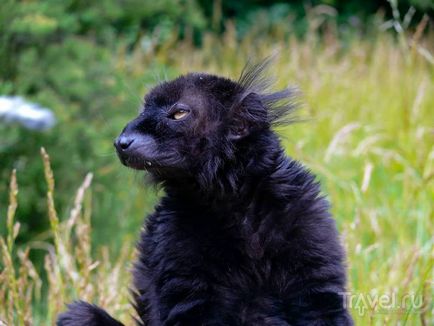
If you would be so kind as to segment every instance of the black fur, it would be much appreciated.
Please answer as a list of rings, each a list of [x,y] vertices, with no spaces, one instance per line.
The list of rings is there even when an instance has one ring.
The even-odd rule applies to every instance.
[[[101,325],[110,326],[121,326],[123,325],[108,315],[105,311],[98,307],[87,303],[82,301],[78,301],[68,305],[68,311],[59,315],[57,323],[58,325],[71,326],[80,325],[97,326]]]
[[[138,169],[146,169],[155,180],[163,185],[166,193],[154,213],[148,217],[138,245],[139,256],[134,268],[135,306],[140,319],[139,325],[214,325],[352,325],[352,320],[344,306],[345,278],[344,256],[334,222],[329,213],[329,203],[320,193],[320,188],[313,175],[299,163],[285,155],[277,136],[271,129],[273,123],[286,121],[292,108],[291,91],[269,92],[267,81],[261,76],[267,63],[247,67],[238,82],[205,74],[189,74],[157,86],[146,96],[144,109],[138,117],[127,125],[115,144],[121,160],[125,165]],[[97,323],[97,316],[107,316],[93,306],[77,304],[59,318],[58,325],[88,325],[87,320],[92,320],[93,325],[115,325],[113,321]],[[176,113],[186,115],[179,120],[174,120]]]

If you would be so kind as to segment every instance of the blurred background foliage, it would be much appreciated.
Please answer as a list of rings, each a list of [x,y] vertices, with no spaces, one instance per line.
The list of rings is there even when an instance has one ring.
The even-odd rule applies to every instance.
[[[50,240],[43,168],[39,155],[40,146],[44,146],[51,155],[51,160],[56,179],[56,205],[61,216],[65,216],[73,204],[74,193],[88,171],[93,171],[92,204],[94,230],[92,235],[94,243],[107,243],[116,251],[122,242],[134,238],[145,212],[151,210],[158,195],[157,189],[140,187],[143,177],[120,166],[112,147],[112,142],[121,130],[124,124],[136,114],[146,90],[160,80],[173,77],[189,68],[179,66],[179,57],[198,50],[202,51],[199,67],[205,67],[212,61],[216,70],[236,78],[248,56],[259,59],[255,49],[257,43],[267,39],[269,54],[273,52],[273,42],[289,42],[294,39],[303,40],[315,34],[316,44],[338,39],[340,43],[339,51],[345,52],[353,40],[362,38],[375,40],[379,30],[397,29],[393,22],[400,18],[405,28],[416,29],[423,16],[429,22],[434,12],[434,2],[430,0],[383,1],[379,0],[360,1],[356,0],[288,1],[242,0],[238,1],[172,0],[102,0],[98,1],[76,0],[43,0],[35,1],[1,0],[0,5],[0,95],[19,95],[52,109],[59,122],[50,131],[38,132],[25,130],[16,125],[0,124],[0,209],[2,217],[6,211],[8,182],[10,171],[16,169],[20,187],[18,213],[21,224],[19,243]],[[232,49],[231,55],[219,58],[213,53],[213,47],[218,45]],[[391,33],[392,37],[399,43],[399,33]],[[0,222],[0,233],[5,233],[4,224]],[[429,24],[421,33],[429,33]],[[244,51],[237,50],[244,45]]]

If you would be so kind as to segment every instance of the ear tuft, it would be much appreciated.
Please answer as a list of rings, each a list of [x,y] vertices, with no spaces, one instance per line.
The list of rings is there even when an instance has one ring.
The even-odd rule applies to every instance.
[[[291,124],[297,120],[292,116],[296,107],[296,98],[299,93],[296,88],[288,88],[278,91],[272,91],[274,80],[266,76],[266,72],[275,61],[275,56],[273,55],[258,63],[253,64],[249,61],[243,69],[240,77],[238,83],[240,90],[238,99],[234,105],[234,112],[239,114],[242,109],[249,111],[247,114],[255,117],[256,121],[262,120],[262,122],[271,125]]]
[[[232,140],[237,140],[243,138],[251,133],[252,131],[266,127],[269,125],[267,119],[267,110],[264,106],[258,94],[253,92],[245,95],[241,101],[237,101],[237,105],[232,108],[231,111],[232,112],[230,121],[229,136]]]

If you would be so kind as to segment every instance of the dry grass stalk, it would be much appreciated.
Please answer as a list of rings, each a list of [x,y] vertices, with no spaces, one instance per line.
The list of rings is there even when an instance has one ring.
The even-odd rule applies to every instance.
[[[29,257],[30,247],[19,248],[15,249],[15,240],[19,231],[19,223],[15,221],[15,213],[18,205],[17,201],[18,187],[16,179],[16,170],[11,173],[9,204],[6,223],[7,229],[7,238],[0,237],[0,244],[1,262],[4,268],[0,271],[0,301],[6,303],[0,306],[0,325],[34,325],[36,320],[32,309],[35,300],[47,300],[47,313],[43,320],[44,324],[52,323],[59,312],[63,311],[65,302],[70,302],[75,299],[80,298],[111,307],[113,312],[128,310],[127,287],[122,293],[124,300],[119,300],[119,290],[127,272],[125,263],[131,255],[131,251],[127,246],[123,249],[120,259],[112,266],[107,249],[103,261],[93,260],[91,253],[91,240],[90,213],[83,214],[83,203],[92,180],[92,174],[88,174],[77,191],[73,207],[68,218],[61,224],[55,207],[54,195],[55,183],[49,156],[42,147],[41,152],[47,186],[47,199],[48,213],[54,244],[54,251],[49,244],[38,248],[46,248],[48,252],[45,258],[45,268],[48,280],[47,285],[48,293],[46,298],[41,298],[42,279]],[[99,282],[103,279],[109,282]]]

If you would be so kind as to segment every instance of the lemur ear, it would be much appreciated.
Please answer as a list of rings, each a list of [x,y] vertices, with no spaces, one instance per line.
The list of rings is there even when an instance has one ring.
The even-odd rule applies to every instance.
[[[293,99],[293,95],[297,93],[295,89],[285,89],[278,91],[272,91],[273,80],[266,77],[264,73],[274,60],[274,56],[270,56],[261,62],[254,64],[248,62],[244,68],[238,81],[238,97],[234,102],[230,110],[229,129],[229,138],[236,140],[241,139],[249,135],[256,130],[269,127],[272,125],[278,125],[291,123],[295,121],[291,115],[295,107]]]
[[[246,95],[241,99],[237,103],[232,109],[232,112],[229,130],[229,138],[232,140],[238,140],[247,136],[256,129],[267,124],[267,109],[263,104],[258,94],[252,92]]]
[[[247,125],[241,122],[236,126],[232,126],[229,130],[229,135],[228,135],[230,140],[238,140],[243,138],[249,134],[249,129]]]

